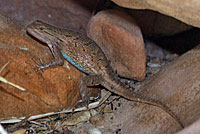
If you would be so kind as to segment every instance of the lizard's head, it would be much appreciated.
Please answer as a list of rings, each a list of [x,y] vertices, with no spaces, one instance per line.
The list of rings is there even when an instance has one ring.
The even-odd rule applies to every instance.
[[[34,22],[27,26],[26,31],[27,29],[28,34],[29,34],[34,37],[43,42],[48,44],[51,43],[52,43],[56,41],[55,37],[56,39],[56,32],[57,32],[59,31],[54,29],[56,28],[52,28],[52,26],[48,24],[38,20]]]

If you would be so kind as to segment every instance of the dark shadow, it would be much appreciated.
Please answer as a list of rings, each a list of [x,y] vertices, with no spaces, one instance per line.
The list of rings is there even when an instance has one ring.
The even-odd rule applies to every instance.
[[[163,48],[170,51],[171,52],[176,53],[180,55],[193,48],[200,43],[200,29],[198,28],[191,28],[193,29],[180,33],[176,34],[172,36],[168,36],[156,38],[149,38],[149,40],[151,40]]]

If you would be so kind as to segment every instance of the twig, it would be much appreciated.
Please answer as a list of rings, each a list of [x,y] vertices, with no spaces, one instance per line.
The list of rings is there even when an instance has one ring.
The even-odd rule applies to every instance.
[[[26,91],[26,89],[24,89],[24,88],[17,85],[11,82],[10,82],[4,78],[0,76],[0,81],[8,84],[17,88],[18,89],[22,91]]]
[[[0,70],[0,74],[4,69],[9,63],[8,61],[7,63],[3,65],[3,66]]]
[[[87,110],[89,110],[85,107],[82,107],[78,108],[73,111],[72,109],[68,110],[64,110],[59,112],[54,112],[43,114],[32,116],[29,117],[28,121],[29,121],[45,117],[54,115],[64,113],[71,113],[72,111],[75,112]],[[88,108],[91,109],[95,108],[99,106],[106,100],[110,97],[111,93],[110,92],[106,92],[108,93],[99,100],[99,101],[92,103],[89,104]],[[0,123],[5,124],[11,123],[15,123],[19,122],[25,118],[26,117],[21,117],[17,119],[4,120],[0,120]]]
[[[8,84],[15,87],[20,90],[22,91],[26,91],[27,90],[22,87],[20,87],[20,86],[13,83],[0,76],[0,81]],[[9,63],[8,61],[0,70],[0,74],[2,72]]]

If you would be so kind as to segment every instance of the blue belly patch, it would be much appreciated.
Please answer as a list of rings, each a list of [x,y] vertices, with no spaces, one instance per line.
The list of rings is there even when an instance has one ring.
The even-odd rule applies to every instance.
[[[61,52],[64,58],[68,61],[73,65],[83,72],[87,74],[89,74],[86,70],[77,64],[68,56],[62,51]]]

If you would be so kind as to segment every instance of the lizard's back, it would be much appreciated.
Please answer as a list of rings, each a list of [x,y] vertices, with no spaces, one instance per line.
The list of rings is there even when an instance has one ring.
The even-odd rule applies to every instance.
[[[98,74],[105,73],[104,71],[110,68],[109,62],[104,54],[97,44],[92,40],[86,36],[82,34],[71,31],[69,33],[68,30],[65,32],[61,32],[66,34],[62,36],[64,36],[67,37],[63,41],[65,45],[66,46],[61,46],[61,51],[64,57],[67,58],[69,57],[72,61],[71,63],[73,64],[73,62],[79,66],[77,67],[88,74]]]

